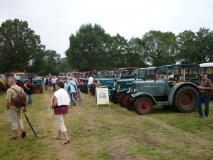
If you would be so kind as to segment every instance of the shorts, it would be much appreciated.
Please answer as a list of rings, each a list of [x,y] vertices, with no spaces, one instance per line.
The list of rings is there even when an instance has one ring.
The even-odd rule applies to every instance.
[[[8,109],[7,111],[10,124],[10,126],[12,130],[16,130],[18,129],[18,125],[21,124],[23,124],[23,121],[21,117],[22,113],[22,109],[24,108],[19,108],[15,109]]]
[[[55,115],[56,121],[58,124],[58,131],[61,131],[63,134],[63,132],[67,132],[67,130],[64,123],[64,116],[66,115]]]

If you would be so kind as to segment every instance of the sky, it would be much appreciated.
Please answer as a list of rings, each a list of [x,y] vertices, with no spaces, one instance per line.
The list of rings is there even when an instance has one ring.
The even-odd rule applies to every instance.
[[[112,36],[119,34],[128,40],[133,37],[137,37],[142,38],[145,33],[154,30],[165,32],[171,31],[177,35],[186,30],[190,30],[196,33],[202,27],[213,30],[213,0],[0,0],[0,24],[9,19],[13,20],[17,19],[28,22],[29,28],[35,31],[35,35],[40,35],[41,43],[46,46],[46,50],[54,50],[62,56],[60,57],[65,57],[65,52],[69,47],[69,38],[71,34],[75,34],[83,24],[91,23],[92,25],[97,24],[104,28],[106,33],[110,34]]]

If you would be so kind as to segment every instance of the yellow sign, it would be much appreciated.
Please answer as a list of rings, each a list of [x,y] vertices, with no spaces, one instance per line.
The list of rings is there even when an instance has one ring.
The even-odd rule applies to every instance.
[[[100,105],[108,104],[110,108],[109,96],[108,92],[108,88],[100,88],[96,87],[95,102],[97,104],[97,108],[99,104]]]

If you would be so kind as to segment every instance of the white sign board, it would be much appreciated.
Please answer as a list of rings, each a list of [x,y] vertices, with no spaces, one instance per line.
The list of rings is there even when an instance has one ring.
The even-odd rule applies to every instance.
[[[110,108],[109,96],[108,89],[109,88],[98,88],[96,87],[95,102],[97,104],[97,108],[99,104],[100,105],[108,104]]]

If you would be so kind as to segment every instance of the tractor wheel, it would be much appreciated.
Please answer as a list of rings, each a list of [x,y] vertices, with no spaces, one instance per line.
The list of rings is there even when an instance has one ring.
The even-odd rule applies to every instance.
[[[16,82],[16,83],[19,87],[24,88],[24,86],[23,82],[19,81]]]
[[[109,101],[112,101],[112,94],[115,92],[110,91],[110,95],[109,93],[110,97],[109,95]]]
[[[148,114],[152,112],[153,108],[153,104],[152,100],[148,97],[142,97],[138,99],[137,99],[135,103],[134,104],[135,110],[137,114],[142,115]]]
[[[3,90],[6,90],[8,87],[7,82],[2,79],[0,79],[0,83],[2,84],[3,88]]]
[[[118,96],[116,91],[114,91],[111,96],[111,101],[114,103],[118,103],[119,101]]]
[[[129,94],[125,93],[122,93],[119,97],[119,104],[123,107],[125,107],[125,101],[127,97]]]
[[[42,93],[42,87],[40,86],[35,86],[34,89],[34,93]]]
[[[130,100],[131,95],[128,95],[126,98],[125,102],[125,106],[128,110],[133,111],[134,109],[134,103],[131,101]]]
[[[0,81],[0,91],[3,91],[4,88],[2,83]]]
[[[180,112],[187,113],[194,111],[196,109],[198,97],[198,93],[196,89],[191,86],[184,86],[182,87],[175,93],[174,98],[174,105]]]

